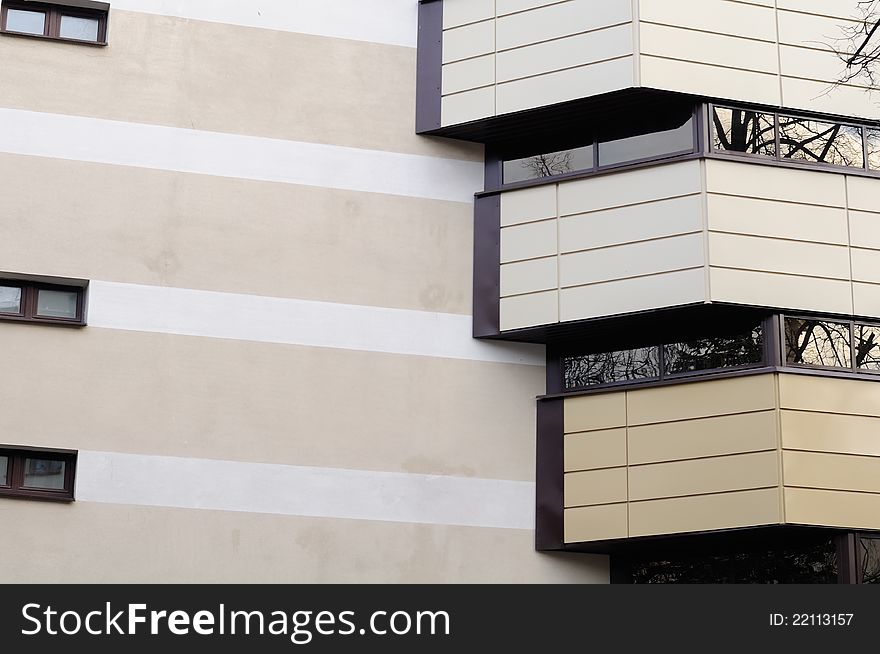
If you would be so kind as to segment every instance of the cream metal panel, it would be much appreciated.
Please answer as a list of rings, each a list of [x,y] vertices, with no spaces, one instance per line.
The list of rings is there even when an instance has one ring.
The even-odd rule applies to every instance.
[[[874,283],[880,283],[880,250],[870,250],[854,248],[851,250],[852,262],[852,277],[854,281]]]
[[[480,21],[494,19],[496,0],[443,0],[443,29],[448,29],[459,26]]]
[[[497,75],[499,83],[525,77],[543,74],[557,70],[590,64],[605,60],[629,56],[633,53],[632,23],[606,29],[539,43],[511,50],[502,51],[497,54]]]
[[[628,422],[630,426],[756,411],[771,409],[776,407],[775,382],[773,375],[758,375],[729,379],[636,390],[628,392]]]
[[[442,121],[444,125],[465,123],[492,116],[494,112],[495,100],[494,87],[483,88],[446,96],[441,99],[441,109]]]
[[[500,282],[500,292],[502,297],[547,290],[555,290],[558,286],[558,279],[557,270],[558,262],[556,257],[538,259],[501,265]]]
[[[627,452],[630,465],[653,463],[772,450],[777,448],[777,418],[775,410],[696,419],[634,427],[630,427],[627,432]]]
[[[855,314],[875,317],[880,316],[880,286],[873,284],[856,283],[853,283],[853,311]]]
[[[774,524],[781,523],[779,507],[779,489],[753,490],[629,503],[629,532],[630,537],[690,532]]]
[[[708,226],[710,230],[801,241],[847,245],[848,241],[847,226],[847,214],[844,208],[799,204],[746,197],[709,193],[708,198]],[[877,242],[880,247],[880,228],[877,228]]]
[[[880,213],[880,179],[855,176],[846,176],[848,199],[848,206],[851,211],[855,210]],[[877,242],[880,247],[880,228],[876,228]],[[865,220],[872,220],[876,226],[876,217],[864,216]],[[853,245],[861,245],[855,239]]]
[[[564,541],[567,543],[627,538],[627,503],[574,508],[564,510]]]
[[[604,316],[609,316],[656,308],[678,306],[704,302],[706,295],[704,268],[674,272],[563,289],[560,293],[560,321],[569,321]]]
[[[589,432],[566,434],[564,438],[564,471],[569,472],[623,466],[627,465],[627,434],[625,429],[619,428]]]
[[[828,10],[812,13],[801,8],[793,8],[793,11],[782,10],[778,12],[779,43],[784,44],[795,45],[804,48],[829,48],[836,38],[841,38],[843,27],[852,28],[859,28],[859,22],[831,16]],[[850,8],[854,13],[856,9],[855,3],[850,3]],[[828,5],[847,4],[842,3],[829,2]],[[784,74],[788,71],[783,70]]]
[[[494,85],[495,79],[495,55],[487,55],[479,57],[460,61],[443,66],[442,73],[442,94],[447,95],[481,87]]]
[[[846,71],[845,63],[834,53],[825,48],[815,49],[818,44],[813,43],[809,47],[780,44],[779,53],[783,74],[788,77],[818,81],[829,82],[839,79]]]
[[[783,456],[785,486],[864,492],[869,493],[880,493],[880,457],[873,457],[794,451],[784,451]]]
[[[642,23],[656,23],[719,34],[725,34],[772,42],[776,40],[775,16],[771,6],[759,6],[726,0],[676,0],[672,2],[665,0],[640,0],[639,16]]]
[[[442,54],[443,64],[447,64],[451,62],[494,53],[495,49],[495,20],[486,21],[452,29],[443,32]]]
[[[640,52],[644,55],[651,55],[724,67],[774,74],[778,73],[778,57],[775,43],[722,35],[721,34],[653,24],[643,21],[640,26]]]
[[[788,524],[805,524],[863,529],[880,529],[880,495],[876,494],[786,487],[784,491],[784,500],[786,520]]]
[[[505,298],[501,298],[500,305],[500,327],[502,331],[539,325],[550,324],[558,322],[558,292],[554,291],[523,295]]]
[[[604,282],[703,266],[704,260],[702,234],[687,235],[641,242],[560,256],[559,280],[562,287],[567,287]]]
[[[626,415],[627,409],[625,392],[613,392],[605,394],[583,396],[566,399],[564,403],[564,430],[565,434],[598,430],[604,430],[622,427],[626,425]]]
[[[604,210],[591,213],[566,216],[561,219],[559,229],[560,251],[564,253],[698,232],[702,231],[702,214],[701,197],[696,195],[681,197]]]
[[[590,31],[632,21],[631,6],[630,0],[569,0],[569,1],[545,6],[529,11],[501,17],[497,19],[497,43],[499,51],[520,47],[541,41],[555,39],[577,33]]]
[[[831,414],[806,411],[782,410],[781,415],[782,445],[786,449],[880,457],[880,440],[877,436],[880,431],[880,418],[852,415]]]
[[[495,0],[497,13],[498,16],[524,11],[560,2],[560,0]]]
[[[871,213],[849,210],[850,235],[851,243],[854,248],[865,248],[880,249],[880,213]],[[849,199],[852,201],[852,192]],[[855,178],[848,178],[851,180]]]
[[[838,18],[853,18],[854,6],[844,2],[830,2],[827,0],[762,0],[762,3],[772,6],[775,1],[779,9],[810,13],[820,15],[830,16]]]
[[[627,471],[625,467],[617,468],[568,473],[564,474],[564,504],[566,508],[580,506],[625,502],[627,498]]]
[[[555,218],[557,214],[556,199],[557,190],[555,185],[548,185],[539,187],[501,193],[501,227],[551,218]]]
[[[704,494],[772,487],[777,487],[779,483],[779,466],[778,451],[773,451],[725,456],[630,467],[628,486],[630,501]]]
[[[710,233],[709,238],[710,265],[731,268],[772,272],[846,280],[850,279],[850,259],[848,247],[724,233]]]
[[[699,161],[687,161],[601,176],[595,178],[568,182],[559,185],[559,212],[561,216],[584,213],[623,206],[700,193],[702,189],[700,166]]]
[[[824,81],[814,81],[782,77],[783,102],[785,106],[832,114],[861,117],[877,120],[880,116],[877,104],[877,92],[868,92],[864,88],[843,85],[834,87],[832,80]],[[746,96],[745,100],[752,100]]]
[[[831,413],[880,417],[880,385],[854,379],[837,379],[800,375],[781,375],[779,385],[781,408]]]
[[[502,263],[557,255],[557,222],[553,220],[523,224],[502,228],[501,233],[501,259]]]
[[[708,192],[738,196],[760,198],[818,205],[828,207],[846,207],[846,185],[845,176],[814,171],[751,165],[730,161],[710,160],[706,162]]]
[[[850,282],[846,281],[742,270],[712,267],[710,271],[710,282],[713,301],[719,301],[771,307],[782,307],[800,310],[852,314],[853,306]]]

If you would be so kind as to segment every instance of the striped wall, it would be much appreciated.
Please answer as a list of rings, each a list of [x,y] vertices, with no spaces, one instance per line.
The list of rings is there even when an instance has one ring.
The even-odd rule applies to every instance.
[[[100,49],[0,35],[0,185],[0,272],[88,279],[88,328],[62,329],[0,322],[3,341],[4,444],[79,450],[76,502],[62,505],[0,499],[0,517],[21,528],[0,534],[6,561],[1,581],[607,582],[605,557],[540,555],[534,552],[534,397],[544,391],[543,348],[478,342],[471,339],[472,194],[482,188],[482,148],[414,135],[416,0],[272,0],[255,5],[244,0],[125,1],[112,4],[108,47]]]

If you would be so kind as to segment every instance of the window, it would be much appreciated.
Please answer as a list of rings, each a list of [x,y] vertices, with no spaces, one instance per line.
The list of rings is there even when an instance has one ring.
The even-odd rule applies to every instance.
[[[10,448],[3,446],[0,450],[0,497],[27,497],[40,499],[73,500],[74,482],[77,453],[72,451],[48,450],[25,448]]]
[[[99,45],[106,45],[109,4],[90,0],[67,0],[63,3],[52,0],[33,1],[27,0],[4,0],[0,14],[0,30],[4,33]]]
[[[52,324],[84,325],[84,287],[77,285],[48,284],[6,279],[0,279],[0,320],[22,321]]]
[[[852,363],[851,334],[851,327],[850,323],[787,317],[785,321],[785,334],[786,362],[791,365],[801,365],[831,368],[850,368]]]
[[[737,152],[770,156],[776,156],[776,140],[775,117],[771,114],[754,111],[716,107],[713,111],[713,142],[715,150]]]

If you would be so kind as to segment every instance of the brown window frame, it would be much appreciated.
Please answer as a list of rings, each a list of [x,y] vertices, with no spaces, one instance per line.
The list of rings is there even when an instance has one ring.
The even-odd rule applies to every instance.
[[[25,0],[3,0],[0,9],[0,33],[8,35],[45,39],[83,45],[106,46],[109,20],[109,4],[90,0],[69,0],[63,3],[50,0],[37,1]],[[42,12],[46,16],[43,34],[36,34],[7,30],[7,17],[9,9],[16,10]],[[60,36],[61,16],[98,19],[98,31],[97,40],[93,41]]]
[[[7,485],[0,485],[0,498],[15,498],[34,499],[67,502],[74,501],[74,495],[77,451],[65,450],[0,445],[0,456],[7,456]],[[24,474],[25,464],[27,458],[36,458],[53,461],[60,461],[65,463],[65,470],[64,487],[60,489],[47,489],[33,488],[24,486]]]
[[[85,326],[85,286],[37,282],[14,279],[7,279],[0,277],[0,286],[21,289],[21,297],[20,310],[18,314],[6,313],[0,313],[0,321],[6,321],[75,326]],[[37,313],[38,294],[42,290],[72,292],[77,292],[77,305],[76,316],[72,318],[42,316]]]

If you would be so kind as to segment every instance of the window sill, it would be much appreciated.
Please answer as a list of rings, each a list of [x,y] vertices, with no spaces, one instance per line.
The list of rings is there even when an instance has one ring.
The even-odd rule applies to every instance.
[[[33,34],[1,30],[0,35],[5,36],[16,37],[49,41],[79,45],[94,47],[107,47],[108,41],[90,41],[59,37]]]
[[[81,328],[87,326],[87,323],[83,320],[56,319],[48,318],[28,318],[17,315],[6,315],[0,314],[0,322],[11,322],[31,324],[53,325],[57,326]]]
[[[50,491],[24,491],[12,490],[0,488],[0,499],[32,500],[45,501],[59,503],[73,503],[76,499],[66,494],[61,494]]]

